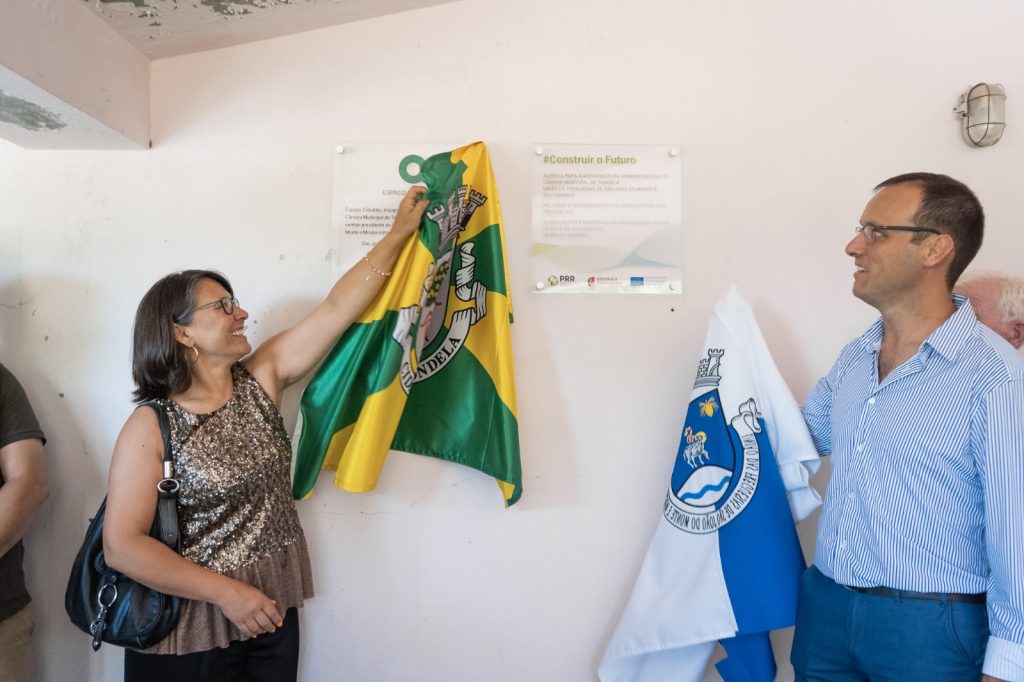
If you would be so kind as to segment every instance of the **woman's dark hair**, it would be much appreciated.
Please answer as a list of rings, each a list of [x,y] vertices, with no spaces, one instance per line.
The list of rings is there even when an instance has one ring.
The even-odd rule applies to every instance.
[[[168,275],[156,282],[143,297],[137,309],[133,328],[132,373],[136,386],[133,397],[136,402],[165,398],[174,393],[180,393],[188,389],[191,383],[191,372],[188,349],[175,340],[174,324],[187,325],[191,323],[197,300],[198,283],[203,279],[210,279],[223,286],[232,297],[234,292],[227,278],[218,272],[207,270],[187,270]]]

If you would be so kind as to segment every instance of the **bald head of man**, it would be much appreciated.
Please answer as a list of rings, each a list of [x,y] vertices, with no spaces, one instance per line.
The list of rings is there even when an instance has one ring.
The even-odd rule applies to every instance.
[[[1000,273],[987,272],[975,274],[968,274],[955,286],[954,291],[968,297],[979,320],[1009,342],[1015,348],[1020,349],[1024,343],[1024,278]]]

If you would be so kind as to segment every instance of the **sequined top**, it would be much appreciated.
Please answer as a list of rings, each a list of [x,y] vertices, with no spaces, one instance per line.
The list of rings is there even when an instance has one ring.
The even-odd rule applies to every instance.
[[[179,482],[178,506],[182,556],[201,566],[257,586],[277,601],[282,612],[313,595],[309,556],[290,488],[291,448],[283,420],[274,403],[241,361],[232,366],[233,391],[227,403],[211,413],[197,415],[186,411],[171,399],[158,401],[168,413],[175,475]],[[188,601],[177,628],[169,637],[146,652],[183,654],[224,646],[242,636],[214,605],[203,602]]]

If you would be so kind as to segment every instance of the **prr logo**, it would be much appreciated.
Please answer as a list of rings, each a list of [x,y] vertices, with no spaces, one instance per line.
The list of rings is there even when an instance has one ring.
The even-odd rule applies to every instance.
[[[567,284],[574,283],[575,279],[575,275],[559,275],[558,280],[560,284]]]

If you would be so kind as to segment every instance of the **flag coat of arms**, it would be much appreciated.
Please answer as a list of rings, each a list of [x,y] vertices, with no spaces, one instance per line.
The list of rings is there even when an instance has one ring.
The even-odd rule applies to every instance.
[[[700,681],[716,642],[721,642],[728,657],[716,666],[727,682],[771,682],[777,672],[767,632],[794,625],[799,578],[806,567],[793,521],[805,519],[821,502],[808,480],[820,463],[798,406],[773,362],[750,308],[732,287],[724,300],[715,305],[682,429],[682,436],[658,525],[628,603],[600,664],[599,675],[603,682],[671,680]]]
[[[354,492],[373,490],[389,449],[428,455],[473,467],[495,478],[507,506],[516,503],[522,491],[510,326],[512,315],[499,200],[485,144],[479,142],[424,160],[420,175],[428,190],[423,197],[429,201],[418,235],[401,251],[388,284],[333,348],[302,395],[294,442],[295,452],[294,497],[309,495],[322,469],[336,470],[335,485]]]

